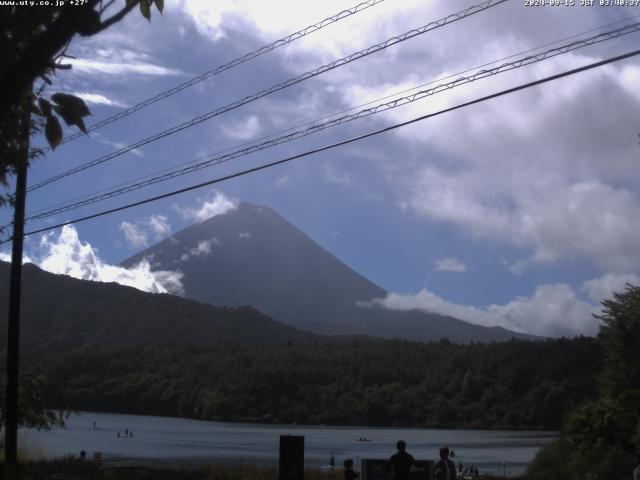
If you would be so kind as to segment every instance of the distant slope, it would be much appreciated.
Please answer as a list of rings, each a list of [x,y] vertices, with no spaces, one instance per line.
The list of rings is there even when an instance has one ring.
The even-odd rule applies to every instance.
[[[110,348],[165,343],[206,346],[222,343],[235,343],[247,345],[274,345],[292,343],[304,343],[316,338],[313,334],[300,331],[276,321],[249,307],[232,308],[216,307],[169,295],[147,293],[113,283],[91,282],[46,272],[28,263],[24,268],[22,300],[21,343],[26,350],[47,350],[51,351]],[[0,349],[4,349],[6,334],[9,270],[9,263],[0,262],[0,328]]]
[[[150,260],[153,269],[183,271],[186,297],[215,305],[250,305],[289,325],[323,334],[356,334],[426,341],[447,338],[456,342],[507,340],[511,338],[536,338],[509,331],[501,327],[489,328],[470,324],[454,318],[416,310],[407,312],[392,311],[379,307],[362,308],[359,303],[386,296],[387,292],[348,267],[271,209],[242,202],[237,209],[226,214],[216,216],[187,228],[122,262],[122,266],[131,267],[145,258]]]

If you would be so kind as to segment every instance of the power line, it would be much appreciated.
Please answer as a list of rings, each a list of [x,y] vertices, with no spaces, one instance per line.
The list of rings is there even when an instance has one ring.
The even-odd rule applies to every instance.
[[[575,34],[552,41],[533,48],[522,51],[449,75],[369,101],[313,120],[307,121],[279,131],[220,150],[212,154],[204,156],[136,178],[96,191],[53,204],[48,207],[39,208],[31,212],[31,218],[38,214],[57,207],[69,205],[115,189],[131,185],[146,179],[172,171],[179,167],[193,164],[204,160],[214,155],[219,155],[237,148],[252,144],[258,141],[269,139],[281,134],[337,116],[381,101],[431,85],[437,82],[457,77],[472,71],[491,65],[553,45],[590,33],[640,17],[639,14],[612,22]],[[604,35],[611,32],[605,32]]]
[[[308,26],[270,44],[263,46],[256,50],[234,59],[226,63],[192,78],[170,89],[158,94],[87,127],[87,132],[91,132],[132,114],[146,107],[215,76],[227,70],[254,59],[264,54],[286,45],[307,35],[380,3],[385,0],[368,0],[348,9],[343,10],[312,25]],[[77,132],[61,140],[61,145],[83,136],[83,132]],[[44,152],[52,150],[50,146],[44,149]]]
[[[621,36],[640,31],[640,23],[636,23],[581,40],[577,41],[511,62],[505,63],[490,69],[481,70],[467,77],[460,77],[453,81],[437,85],[431,88],[389,101],[369,108],[300,130],[257,144],[252,145],[221,156],[207,156],[199,163],[178,169],[173,169],[167,173],[153,177],[73,203],[28,216],[25,220],[33,220],[45,218],[72,210],[131,192],[135,190],[194,172],[210,166],[219,164],[318,132],[368,116],[403,106],[447,90],[482,79],[526,66],[591,45],[617,38]]]
[[[640,49],[630,52],[537,80],[523,84],[444,109],[370,132],[338,142],[255,167],[176,190],[142,200],[134,202],[86,216],[28,232],[23,235],[28,236],[96,218],[184,193],[208,186],[296,160],[305,157],[368,138],[437,116],[509,94],[592,69],[629,58],[640,54]],[[9,238],[0,242],[1,245],[13,239]]]
[[[271,94],[297,84],[321,74],[352,62],[417,36],[483,11],[505,2],[509,0],[488,0],[479,4],[469,7],[462,11],[453,14],[420,27],[390,38],[385,41],[369,47],[330,63],[309,71],[227,105],[199,116],[132,144],[62,173],[39,182],[29,187],[27,191],[30,192],[61,179],[103,163],[142,146],[196,125],[205,121]]]

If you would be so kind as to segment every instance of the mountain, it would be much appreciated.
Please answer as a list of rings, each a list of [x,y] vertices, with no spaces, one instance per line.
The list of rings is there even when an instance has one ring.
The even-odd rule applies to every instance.
[[[376,305],[362,306],[372,300],[386,296],[387,292],[347,266],[270,208],[242,202],[236,209],[191,226],[122,262],[121,266],[130,267],[147,258],[154,270],[180,270],[183,274],[185,297],[210,304],[231,306],[250,305],[280,321],[297,328],[323,334],[358,334],[425,341],[447,338],[456,342],[507,340],[511,338],[536,338],[497,327],[489,328],[471,324],[455,318],[417,310],[402,312],[389,310]]]
[[[58,351],[110,349],[155,344],[179,344],[207,347],[218,344],[235,344],[269,346],[317,342],[317,336],[280,323],[249,307],[231,308],[213,306],[166,294],[151,294],[117,284],[87,281],[46,272],[31,264],[25,264],[23,271],[21,342],[25,351]],[[0,291],[5,292],[0,299],[0,350],[5,346],[9,281],[9,263],[0,262]]]

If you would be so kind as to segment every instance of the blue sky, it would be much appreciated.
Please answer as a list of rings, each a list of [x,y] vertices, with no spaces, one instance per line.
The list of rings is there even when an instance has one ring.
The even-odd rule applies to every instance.
[[[484,325],[500,325],[520,331],[546,335],[595,334],[598,324],[590,317],[600,302],[628,281],[640,283],[640,148],[637,135],[640,131],[640,60],[635,58],[431,119],[369,139],[204,189],[28,239],[26,250],[30,259],[47,270],[83,278],[132,284],[148,291],[179,291],[180,272],[154,272],[149,263],[129,273],[114,266],[140,249],[211,214],[228,211],[240,200],[270,206],[355,270],[391,292],[381,303],[391,309],[423,308]],[[431,81],[640,13],[637,7],[525,7],[521,0],[512,0],[487,11],[423,35],[270,96],[29,194],[28,213],[189,161]],[[347,1],[305,2],[214,1],[169,1],[162,17],[154,10],[151,24],[136,12],[106,32],[89,39],[76,39],[71,47],[74,69],[59,74],[48,95],[60,90],[83,95],[93,113],[89,124],[356,3]],[[387,1],[280,49],[232,69],[56,150],[33,165],[29,172],[31,184],[356,51],[475,4],[469,1]],[[635,49],[640,43],[640,34],[636,33],[436,95],[422,101],[94,205],[29,224],[28,230],[158,194],[337,141],[519,84]],[[640,21],[640,17],[620,23],[609,29]],[[0,218],[6,224],[10,213],[4,210]]]

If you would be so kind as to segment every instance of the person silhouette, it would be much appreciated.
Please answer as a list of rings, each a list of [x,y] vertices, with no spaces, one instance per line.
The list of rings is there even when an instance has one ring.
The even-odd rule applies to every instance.
[[[344,480],[356,480],[359,476],[359,472],[355,472],[353,468],[354,463],[352,459],[346,459],[344,462]]]
[[[449,449],[447,446],[443,446],[439,452],[440,460],[435,464],[434,472],[435,480],[457,480],[457,475],[455,465],[449,458]]]
[[[418,466],[415,461],[413,456],[406,452],[406,442],[402,440],[399,440],[396,445],[398,451],[389,458],[385,465],[384,470],[385,475],[388,475],[390,470],[393,470],[396,480],[409,480],[410,473],[410,469],[412,465]]]

